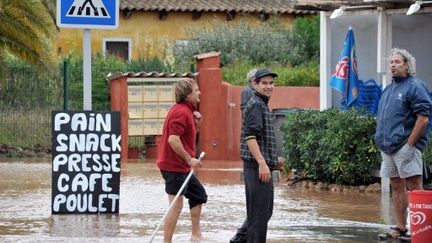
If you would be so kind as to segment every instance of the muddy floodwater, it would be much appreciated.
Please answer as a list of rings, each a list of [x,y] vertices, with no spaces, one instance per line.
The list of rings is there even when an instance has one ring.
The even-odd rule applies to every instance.
[[[51,215],[51,163],[49,159],[32,159],[20,161],[0,161],[0,242],[147,242],[168,207],[167,197],[164,191],[163,180],[153,160],[142,160],[122,164],[120,192],[120,214],[80,215]],[[275,203],[273,215],[269,223],[268,242],[377,242],[377,234],[385,231],[392,224],[390,208],[391,204],[388,196],[377,193],[349,193],[293,189],[288,186],[286,181],[275,182]],[[208,203],[203,206],[202,219],[203,242],[228,242],[245,217],[245,205],[244,186],[240,180],[241,162],[213,161],[205,161],[205,166],[197,173],[206,188],[208,195]],[[186,204],[180,216],[174,237],[174,242],[188,242],[190,235],[189,211]],[[162,230],[160,230],[153,242],[162,242]]]

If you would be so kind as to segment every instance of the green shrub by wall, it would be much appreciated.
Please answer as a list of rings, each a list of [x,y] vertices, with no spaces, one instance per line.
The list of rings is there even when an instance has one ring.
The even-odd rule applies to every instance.
[[[287,122],[280,127],[283,134],[283,153],[286,160],[285,169],[290,170],[294,169],[300,172],[304,172],[305,176],[312,180],[347,185],[358,185],[370,183],[372,179],[370,174],[371,170],[380,168],[379,152],[373,140],[376,125],[374,117],[362,114],[355,110],[346,111],[342,111],[334,109],[330,109],[322,112],[318,111],[302,111],[287,115]]]
[[[167,72],[171,71],[171,67],[166,65],[160,60],[156,58],[152,58],[148,60],[143,60],[141,59],[129,61],[125,61],[115,57],[114,56],[106,57],[99,53],[92,57],[92,103],[95,110],[110,110],[110,89],[109,84],[106,79],[108,73],[123,72],[142,72],[140,71],[148,72],[152,71],[161,72]],[[67,57],[70,67],[70,105],[71,109],[82,109],[83,99],[83,88],[82,57],[75,52]]]
[[[276,72],[278,75],[277,79],[275,83],[276,86],[310,86],[319,87],[319,63],[312,61],[295,67],[289,66],[272,66],[272,71]],[[256,68],[265,67],[265,65],[263,64],[254,65],[249,63],[241,62],[236,62],[234,64],[222,67],[222,71],[223,79],[233,85],[246,85],[246,75],[251,69]]]
[[[263,64],[267,66],[297,66],[318,58],[319,54],[319,16],[316,15],[312,17],[296,18],[291,29],[280,24],[279,19],[273,18],[265,23],[261,23],[257,26],[251,26],[243,22],[239,24],[226,23],[224,24],[217,23],[198,29],[190,29],[189,33],[191,37],[189,44],[181,47],[174,47],[173,53],[177,67],[184,67],[188,68],[193,61],[192,57],[197,54],[206,52],[217,51],[221,52],[221,62],[222,66],[226,66],[231,65],[239,61],[255,64]]]

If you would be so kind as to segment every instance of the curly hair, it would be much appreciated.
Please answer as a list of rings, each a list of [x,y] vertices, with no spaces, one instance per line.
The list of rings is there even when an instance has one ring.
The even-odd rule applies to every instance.
[[[402,56],[404,62],[408,65],[408,74],[412,76],[414,76],[416,73],[416,60],[407,50],[398,48],[393,48],[390,53],[390,57],[396,54],[398,54]]]

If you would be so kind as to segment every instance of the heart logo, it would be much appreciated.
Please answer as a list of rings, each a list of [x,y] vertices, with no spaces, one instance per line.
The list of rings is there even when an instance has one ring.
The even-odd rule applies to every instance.
[[[423,224],[426,220],[426,215],[422,212],[410,212],[410,223],[413,225]]]

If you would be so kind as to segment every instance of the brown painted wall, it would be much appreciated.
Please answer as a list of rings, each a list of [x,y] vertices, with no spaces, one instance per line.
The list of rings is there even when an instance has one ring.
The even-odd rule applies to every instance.
[[[241,122],[240,97],[243,87],[234,86],[222,81],[222,73],[220,68],[219,57],[219,53],[209,53],[197,56],[198,81],[202,95],[201,96],[200,111],[203,116],[203,121],[200,134],[200,142],[201,150],[206,152],[206,159],[223,160],[240,160],[240,138]],[[270,109],[281,108],[302,108],[319,109],[319,87],[276,87],[269,104]]]
[[[121,117],[120,126],[121,124],[121,146],[122,150],[121,151],[121,161],[127,161],[128,155],[128,135],[127,137],[128,131],[128,107],[127,98],[128,94],[127,89],[127,77],[121,77],[110,81],[110,86],[111,108],[111,111],[120,111]]]
[[[203,116],[203,120],[199,136],[200,150],[206,152],[206,159],[217,160],[240,160],[240,138],[241,122],[240,97],[243,87],[239,86],[234,86],[222,81],[222,73],[220,65],[219,53],[208,53],[197,56],[197,68],[199,73],[197,78],[201,93],[201,100],[199,109]],[[283,108],[304,108],[319,109],[319,87],[276,87],[269,104],[270,109]],[[127,148],[128,143],[128,122],[127,105],[128,101],[127,82],[127,77],[124,76],[110,81],[111,95],[111,110],[116,111],[121,111],[122,147],[122,161],[129,157]],[[149,158],[153,158],[157,157],[158,147],[147,147],[145,155]],[[160,144],[158,136],[156,144]]]
[[[228,97],[226,109],[228,120],[229,120],[227,129],[225,133],[226,137],[225,143],[227,148],[226,160],[240,160],[240,140],[241,122],[240,99],[241,93],[244,87],[238,86],[232,86],[224,82],[223,81],[222,86],[228,86]],[[319,87],[275,87],[275,89],[270,100],[269,105],[269,109],[286,108],[319,109]],[[225,131],[219,131],[222,133]],[[218,157],[217,159],[223,159]]]

